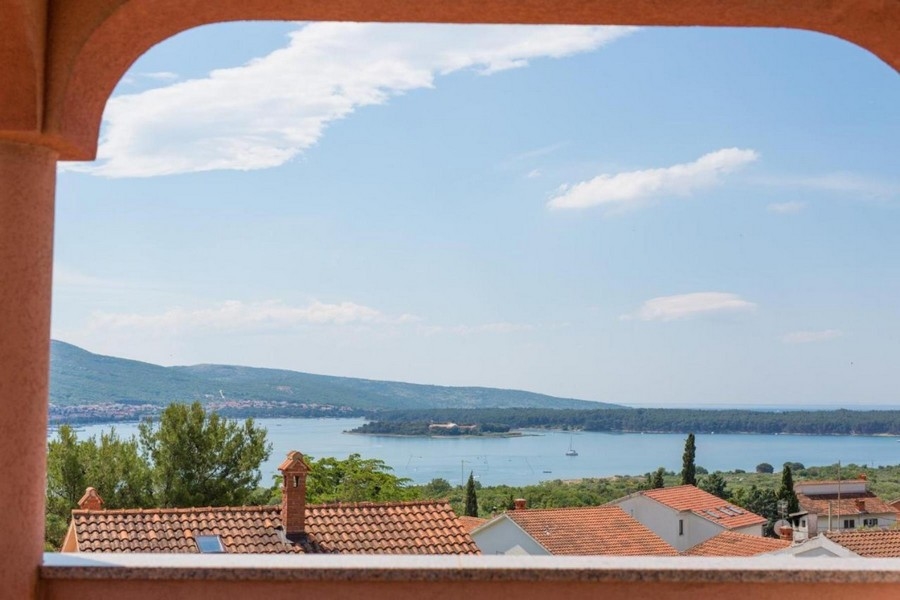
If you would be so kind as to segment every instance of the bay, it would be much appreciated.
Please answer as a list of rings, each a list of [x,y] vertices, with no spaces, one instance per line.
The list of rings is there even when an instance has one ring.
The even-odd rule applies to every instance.
[[[263,483],[269,483],[287,452],[297,450],[317,458],[329,456],[342,459],[353,453],[385,461],[397,475],[410,478],[414,483],[425,483],[438,476],[456,485],[466,478],[471,470],[483,485],[528,485],[544,480],[643,474],[661,467],[673,471],[680,471],[685,434],[661,434],[578,432],[527,430],[521,437],[411,438],[343,433],[362,424],[364,419],[257,419],[255,423],[266,428],[273,450],[270,459],[262,465]],[[807,466],[819,466],[837,463],[876,466],[900,464],[900,444],[896,437],[727,434],[696,434],[697,464],[711,471],[741,469],[752,472],[759,463],[768,462],[778,470],[784,462],[800,462]],[[78,428],[80,440],[114,427],[119,435],[127,437],[137,433],[137,425],[132,423],[85,425]],[[579,456],[565,456],[570,444],[577,450]]]

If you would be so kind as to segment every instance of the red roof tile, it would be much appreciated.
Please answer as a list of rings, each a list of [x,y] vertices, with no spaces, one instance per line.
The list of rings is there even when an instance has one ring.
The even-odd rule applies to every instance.
[[[828,514],[830,508],[832,515],[863,515],[873,513],[897,513],[897,509],[884,501],[871,492],[863,493],[842,493],[838,501],[838,494],[818,494],[813,496],[797,493],[800,508],[804,511],[817,514]]]
[[[446,501],[372,503],[308,505],[306,511],[306,538],[296,544],[286,541],[282,533],[280,506],[165,509],[72,510],[72,520],[78,550],[82,552],[118,552],[197,553],[196,536],[219,535],[226,552],[236,553],[469,554],[480,552]]]
[[[836,533],[830,532],[825,534],[827,538],[861,556],[866,557],[900,557],[900,530],[893,529],[889,530],[872,530]]]
[[[464,516],[459,516],[458,519],[461,524],[466,531],[471,533],[474,529],[482,525],[488,521],[488,519],[476,517]]]
[[[725,531],[685,551],[682,555],[691,556],[705,556],[709,557],[728,556],[751,556],[775,551],[790,546],[791,542],[787,540],[744,534],[732,531]]]
[[[718,524],[727,529],[732,529],[765,523],[766,519],[747,510],[736,506],[716,496],[691,485],[653,489],[638,493],[678,511],[689,511],[701,517]]]
[[[674,556],[678,553],[661,538],[622,510],[619,506],[599,506],[579,508],[542,509],[517,510],[504,513],[553,555],[605,555],[634,556],[643,555]]]

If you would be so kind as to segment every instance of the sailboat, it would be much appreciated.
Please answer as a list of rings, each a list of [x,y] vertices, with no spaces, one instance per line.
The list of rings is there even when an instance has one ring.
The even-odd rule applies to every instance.
[[[574,449],[573,440],[570,436],[570,445],[568,450],[566,451],[565,455],[568,456],[578,456],[578,452]]]

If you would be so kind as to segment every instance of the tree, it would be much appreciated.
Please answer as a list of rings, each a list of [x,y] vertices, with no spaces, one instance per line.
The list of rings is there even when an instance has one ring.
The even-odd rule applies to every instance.
[[[119,438],[114,429],[100,435],[99,442],[95,436],[79,441],[74,430],[70,425],[61,425],[55,438],[48,443],[48,464],[45,542],[52,549],[57,547],[65,534],[72,509],[76,507],[87,486],[94,487],[103,499],[105,508],[136,508],[153,506],[153,502],[150,467],[141,456],[137,441],[133,437],[126,440]]]
[[[248,503],[257,491],[260,475],[259,466],[270,456],[271,444],[266,443],[266,430],[255,425],[251,418],[241,423],[205,411],[198,401],[191,405],[171,404],[162,413],[158,423],[148,419],[139,425],[139,438],[143,455],[152,465],[153,490],[157,506],[168,507],[213,506],[240,506]]]
[[[683,457],[683,468],[681,474],[681,479],[682,485],[696,485],[696,474],[695,457],[696,453],[695,438],[694,434],[690,433],[685,442]]]
[[[328,457],[316,460],[306,457],[311,468],[307,480],[307,500],[312,503],[341,501],[350,502],[375,501],[395,501],[411,499],[413,493],[408,486],[410,480],[394,475],[390,466],[380,459],[363,459],[360,454],[354,453],[344,460]]]
[[[698,487],[724,500],[729,500],[731,494],[727,489],[727,483],[721,472],[717,471],[708,475],[701,480]]]
[[[665,471],[663,467],[659,467],[653,474],[651,482],[651,488],[656,489],[665,487],[664,476]]]
[[[777,500],[783,500],[787,502],[787,514],[799,512],[799,501],[794,489],[792,470],[789,463],[785,463],[783,467],[781,486],[776,494]]]
[[[749,511],[768,519],[764,529],[765,536],[774,536],[774,523],[777,518],[777,502],[774,491],[761,489],[754,484],[747,488],[741,488],[732,498],[733,502]]]
[[[470,471],[470,476],[466,485],[465,506],[465,510],[464,512],[465,516],[476,517],[478,516],[478,508],[475,483],[473,472]]]
[[[774,473],[774,468],[771,464],[763,462],[757,465],[755,469],[757,473],[770,473],[768,474]]]

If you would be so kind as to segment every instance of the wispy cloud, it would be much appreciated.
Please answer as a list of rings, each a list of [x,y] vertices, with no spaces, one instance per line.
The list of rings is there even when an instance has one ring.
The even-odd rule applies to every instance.
[[[403,324],[418,321],[417,317],[407,314],[396,316],[387,315],[376,309],[351,302],[327,303],[315,301],[303,306],[292,306],[276,300],[260,302],[246,303],[239,301],[227,301],[212,307],[195,309],[175,308],[157,314],[138,314],[97,312],[92,315],[89,328],[94,330],[113,329],[135,329],[166,333],[188,330],[228,331],[269,331],[309,325],[335,325]]]
[[[213,71],[205,78],[189,80],[139,93],[114,97],[107,104],[97,163],[74,165],[66,168],[108,177],[139,177],[226,169],[237,170],[263,169],[282,165],[318,142],[329,123],[346,118],[361,107],[384,104],[394,96],[416,89],[433,88],[437,77],[462,70],[474,70],[484,75],[524,66],[537,58],[558,58],[593,50],[635,31],[630,27],[520,26],[479,26],[329,23],[313,23],[292,32],[288,46],[239,67]]]
[[[697,190],[719,184],[722,175],[729,173],[757,160],[759,154],[751,149],[727,148],[709,153],[690,163],[677,164],[667,167],[600,175],[590,180],[570,185],[563,185],[547,203],[550,209],[582,209],[601,205],[622,207],[633,205],[648,198],[671,195],[686,196]]]
[[[527,178],[532,179],[540,177],[542,173],[541,173],[540,169],[532,169],[526,176]]]
[[[668,321],[679,320],[707,314],[716,313],[750,311],[756,309],[756,304],[748,301],[733,293],[715,292],[698,292],[686,294],[658,297],[646,301],[638,310],[631,314],[622,315],[621,320],[662,321]]]
[[[508,334],[535,330],[535,326],[529,324],[505,322],[495,322],[477,325],[435,326],[421,326],[420,331],[426,335],[437,335],[441,334],[460,335],[464,336],[469,335],[486,333],[489,334]]]
[[[179,75],[176,73],[168,71],[158,71],[154,72],[146,72],[138,74],[142,77],[158,81],[173,81],[179,79]]]
[[[840,337],[843,335],[842,331],[835,329],[828,329],[817,331],[798,331],[785,334],[782,338],[783,342],[789,344],[801,344],[823,342],[832,340]]]
[[[772,203],[767,206],[768,211],[779,214],[795,214],[801,212],[806,206],[806,202],[794,201],[790,201],[782,203]]]

